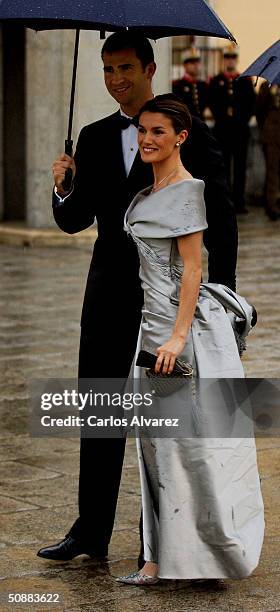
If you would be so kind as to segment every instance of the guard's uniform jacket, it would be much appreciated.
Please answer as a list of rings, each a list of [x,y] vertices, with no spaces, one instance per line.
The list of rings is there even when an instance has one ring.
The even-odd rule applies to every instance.
[[[186,73],[181,79],[174,81],[172,87],[173,93],[180,97],[187,106],[191,114],[197,116],[201,119],[203,119],[205,109],[208,105],[207,96],[208,86],[206,82],[202,80],[192,78],[191,76]]]
[[[242,211],[245,205],[244,196],[245,186],[247,153],[249,134],[249,129],[248,124],[255,111],[255,94],[251,78],[244,78],[238,79],[239,73],[228,73],[224,72],[217,75],[210,81],[208,93],[209,105],[215,121],[214,133],[220,143],[224,155],[229,181],[233,189],[233,195],[235,206],[237,211]],[[233,157],[233,177],[231,177],[231,165]]]

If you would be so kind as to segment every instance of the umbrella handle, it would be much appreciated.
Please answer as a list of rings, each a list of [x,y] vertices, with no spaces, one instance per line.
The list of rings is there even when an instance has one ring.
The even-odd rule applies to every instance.
[[[68,128],[68,136],[66,141],[65,139],[65,153],[71,157],[73,156],[73,151],[72,128],[73,118],[74,104],[76,81],[77,68],[80,32],[79,28],[76,32],[73,65],[72,81],[70,101],[70,106]],[[72,183],[73,177],[73,173],[70,168],[66,170],[64,180],[62,184],[64,191],[70,191]]]
[[[73,173],[71,168],[68,168],[65,172],[65,177],[62,183],[62,187],[65,192],[70,191],[72,183],[73,177]],[[66,154],[72,157],[73,153],[73,142],[74,141],[66,139],[68,140],[65,140],[65,154]]]

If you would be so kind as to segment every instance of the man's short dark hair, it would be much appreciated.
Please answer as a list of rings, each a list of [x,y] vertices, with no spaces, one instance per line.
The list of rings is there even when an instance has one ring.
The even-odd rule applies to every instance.
[[[109,54],[127,49],[134,49],[136,56],[141,62],[143,69],[144,70],[148,64],[154,62],[154,54],[152,46],[149,40],[143,35],[141,33],[129,31],[123,31],[114,33],[107,38],[102,48],[101,54],[102,60],[105,52]]]

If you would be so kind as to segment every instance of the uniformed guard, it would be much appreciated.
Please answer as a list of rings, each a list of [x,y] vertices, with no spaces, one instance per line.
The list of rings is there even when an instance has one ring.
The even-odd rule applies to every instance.
[[[263,145],[266,163],[266,211],[271,220],[275,221],[280,218],[280,85],[272,85],[271,88],[266,81],[260,88],[257,98],[257,102],[256,113],[261,135],[261,140]]]
[[[207,83],[199,78],[201,70],[201,53],[197,48],[192,47],[187,50],[184,62],[185,73],[181,79],[174,81],[172,87],[174,95],[175,94],[183,100],[188,107],[192,115],[197,116],[203,120],[205,108],[208,106],[207,97],[207,93],[208,87]]]
[[[239,75],[237,68],[239,53],[236,43],[231,43],[224,50],[224,71],[212,78],[209,85],[209,105],[215,121],[214,134],[220,143],[224,156],[229,182],[232,188],[235,207],[237,213],[247,213],[245,206],[245,195],[246,167],[249,136],[249,122],[255,111],[255,96],[253,84],[250,77],[238,79]]]
[[[266,162],[266,210],[268,215],[273,221],[280,218],[280,85],[274,85],[270,86],[266,81],[261,87],[257,99],[256,115],[261,134],[261,138],[264,150]]]

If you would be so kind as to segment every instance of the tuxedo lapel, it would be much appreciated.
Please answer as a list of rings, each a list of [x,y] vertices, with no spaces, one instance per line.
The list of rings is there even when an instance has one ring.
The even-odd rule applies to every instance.
[[[140,189],[147,186],[151,185],[153,182],[153,176],[152,165],[145,163],[141,160],[141,156],[139,150],[136,155],[128,176],[129,183],[132,184],[135,182],[141,185]]]
[[[153,176],[152,165],[142,162],[139,150],[136,155],[128,176],[126,174],[123,155],[121,130],[119,120],[120,112],[118,111],[108,118],[106,125],[106,135],[105,137],[108,142],[108,151],[107,155],[111,162],[114,170],[114,175],[118,177],[117,183],[126,185],[126,190],[128,194],[129,202],[137,192],[153,183]]]

